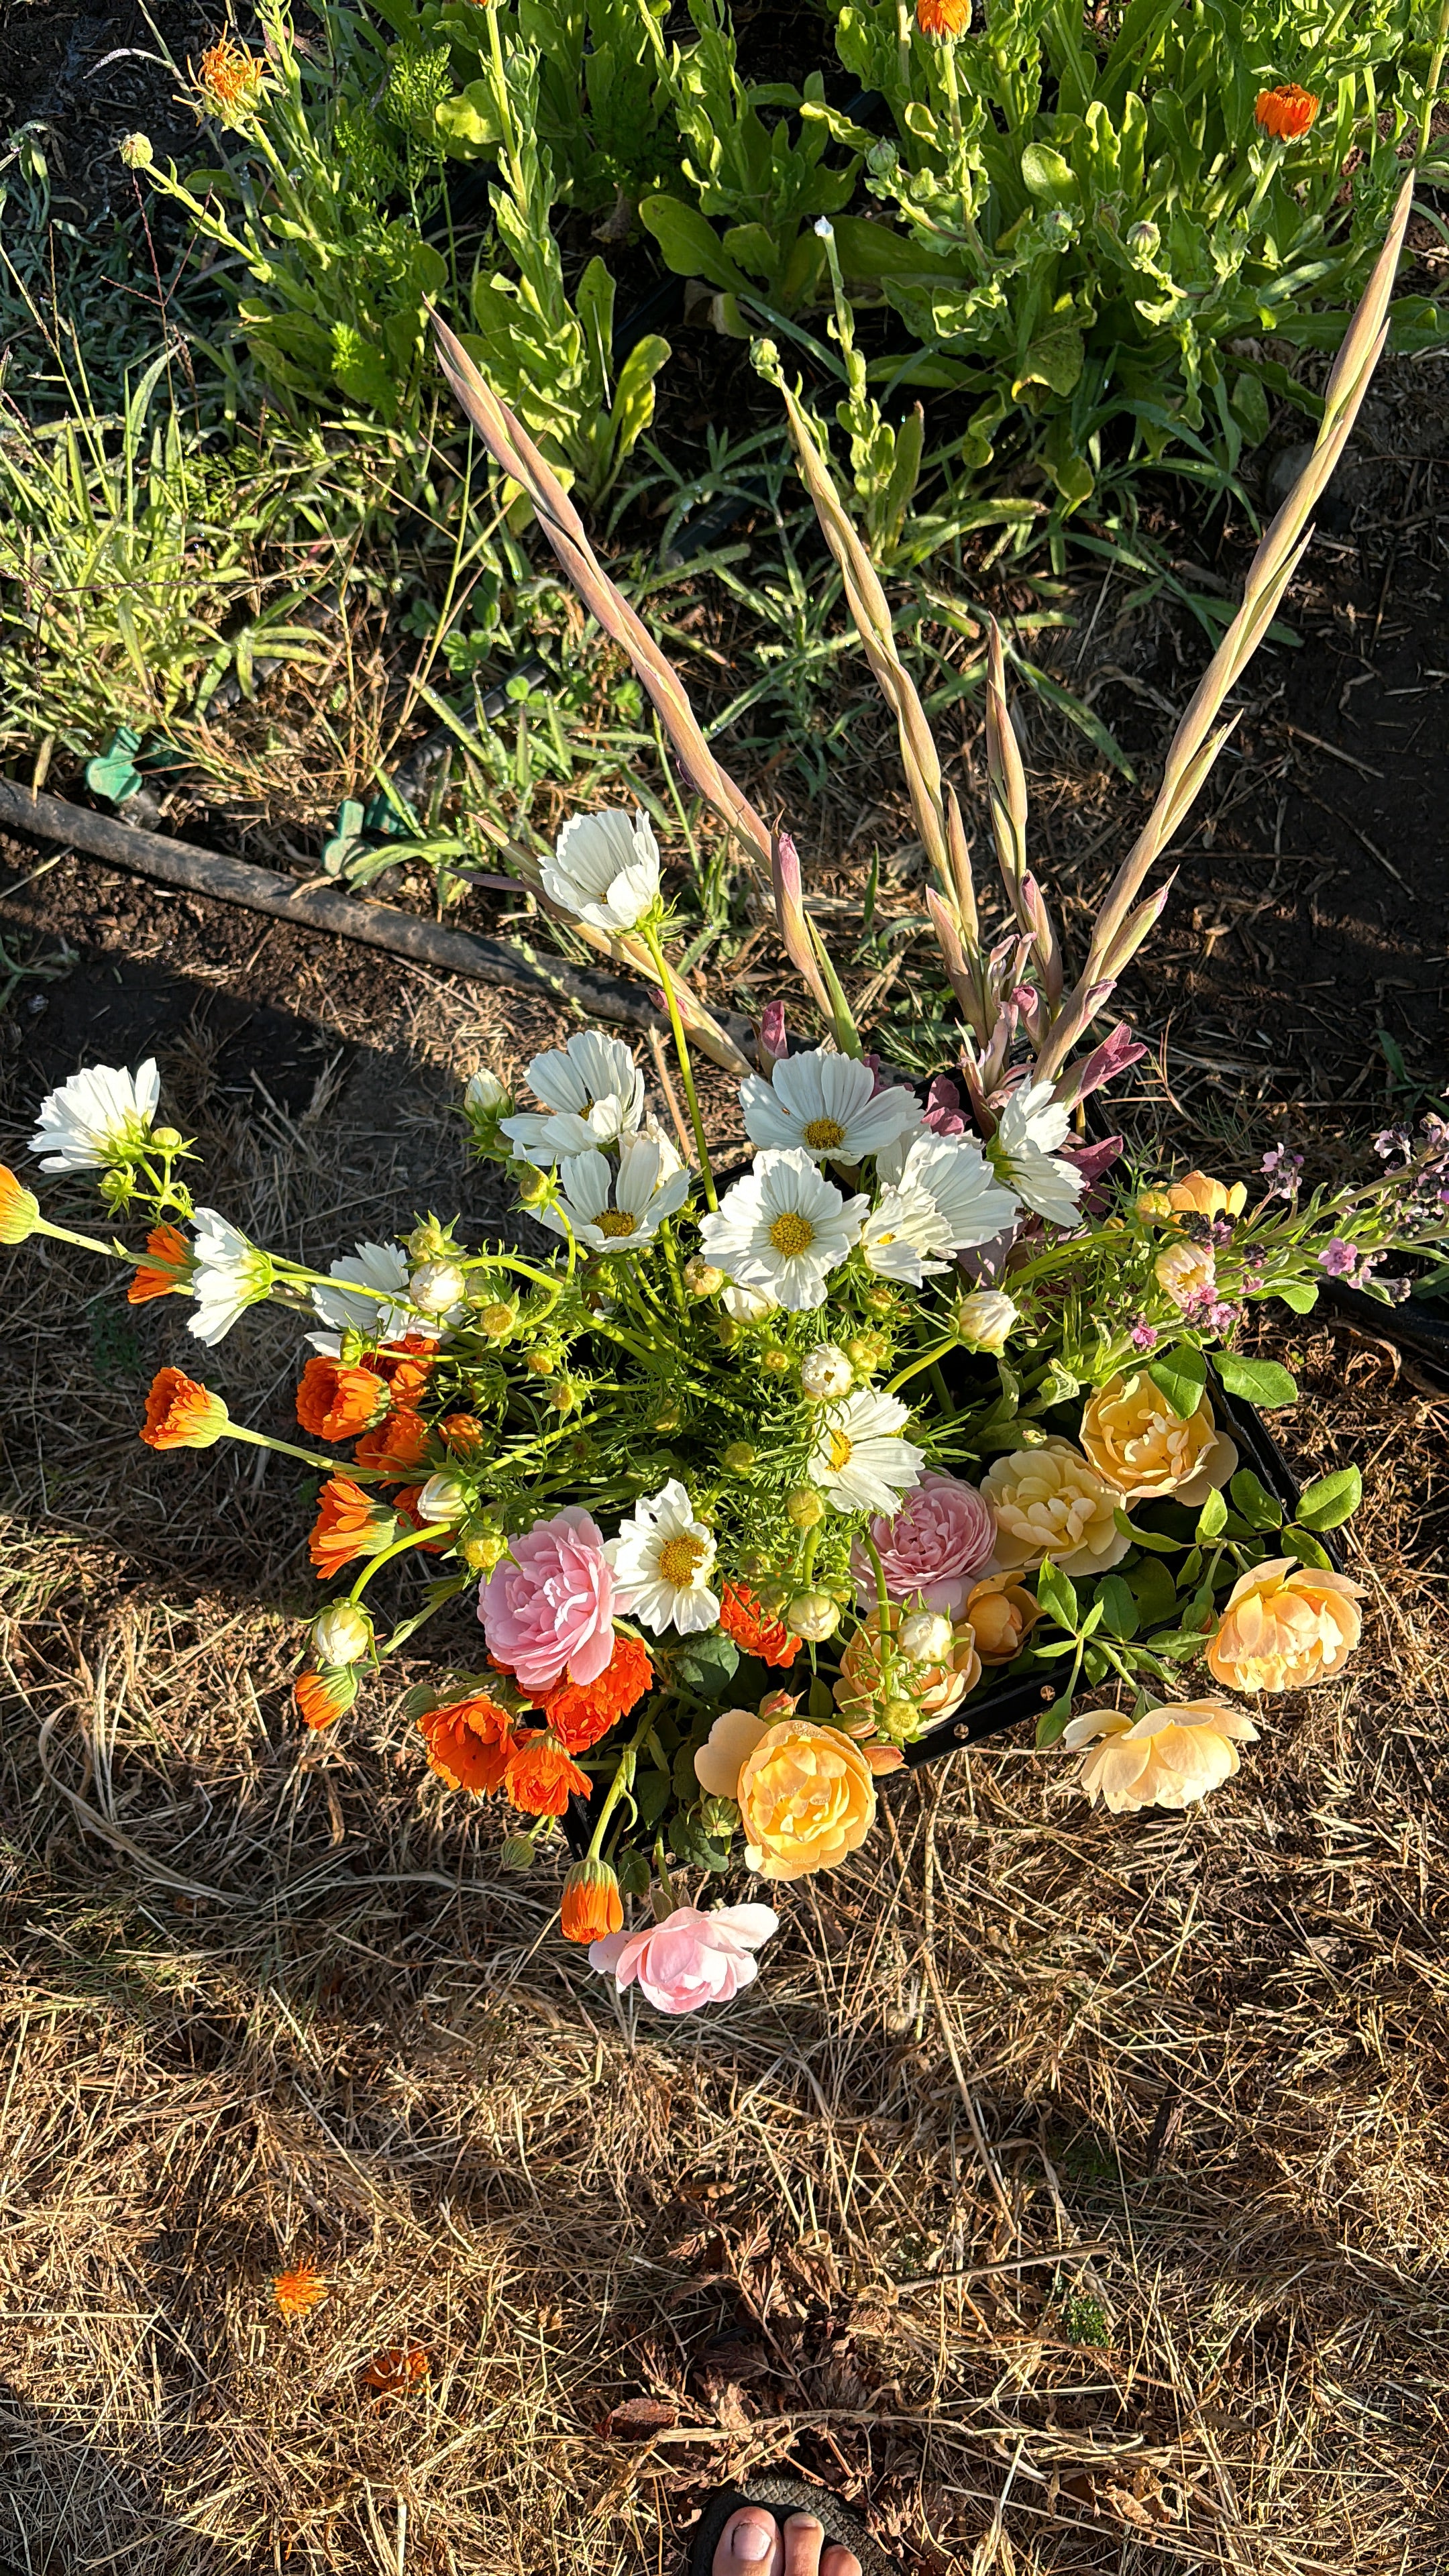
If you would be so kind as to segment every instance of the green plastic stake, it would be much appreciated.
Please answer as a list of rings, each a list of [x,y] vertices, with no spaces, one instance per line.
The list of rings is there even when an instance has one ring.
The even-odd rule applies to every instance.
[[[84,771],[85,786],[94,794],[119,805],[138,792],[143,783],[135,765],[135,756],[140,751],[141,737],[125,725],[118,727],[106,751],[87,762]]]

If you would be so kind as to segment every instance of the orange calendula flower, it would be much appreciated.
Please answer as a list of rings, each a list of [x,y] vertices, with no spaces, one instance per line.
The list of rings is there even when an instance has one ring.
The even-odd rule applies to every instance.
[[[163,1222],[151,1230],[147,1237],[146,1259],[139,1263],[127,1293],[128,1303],[137,1304],[176,1292],[188,1285],[192,1267],[190,1247],[184,1234],[175,1226]]]
[[[969,31],[972,17],[972,0],[916,0],[916,19],[920,31],[927,36],[951,40],[959,39]]]
[[[203,1449],[215,1444],[225,1433],[230,1418],[224,1401],[174,1367],[164,1367],[158,1373],[147,1396],[144,1421],[139,1436],[144,1443],[157,1451],[181,1447]]]
[[[228,123],[254,106],[268,78],[270,69],[264,59],[254,56],[226,35],[207,49],[193,78],[209,107]]]
[[[272,2299],[280,2313],[290,2319],[299,2319],[311,2313],[328,2295],[328,2286],[324,2276],[310,2263],[302,2263],[285,2270],[272,2280]]]
[[[427,2351],[418,2344],[407,2342],[381,2350],[373,2356],[361,2373],[362,2385],[383,2398],[403,2395],[430,2376],[430,2360]]]
[[[741,1583],[728,1583],[722,1593],[719,1625],[744,1650],[775,1668],[789,1668],[799,1650],[801,1640],[786,1629],[780,1619],[765,1609],[754,1593]]]
[[[594,1682],[586,1685],[566,1683],[543,1702],[549,1730],[568,1753],[577,1754],[590,1748],[639,1702],[653,1681],[653,1666],[642,1641],[617,1633],[610,1664]]]
[[[425,1712],[418,1720],[430,1768],[451,1788],[477,1795],[493,1794],[501,1785],[516,1744],[510,1712],[484,1693]]]
[[[306,1670],[298,1677],[294,1686],[294,1697],[300,1714],[308,1727],[319,1732],[332,1724],[353,1705],[357,1695],[357,1678],[350,1669],[343,1667],[324,1671]]]
[[[358,1440],[355,1456],[359,1466],[380,1471],[385,1475],[404,1475],[427,1461],[432,1429],[414,1411],[399,1407],[390,1413],[385,1420]]]
[[[9,1168],[0,1164],[0,1244],[15,1245],[27,1239],[35,1230],[40,1214],[38,1201]]]
[[[309,1539],[309,1555],[318,1576],[326,1579],[357,1558],[378,1555],[399,1534],[396,1516],[388,1504],[370,1497],[350,1479],[336,1475],[326,1482],[320,1495],[318,1518]]]
[[[1256,120],[1260,129],[1279,141],[1297,140],[1308,132],[1316,120],[1321,103],[1318,95],[1294,82],[1259,92],[1256,103]]]
[[[465,1458],[474,1454],[482,1447],[485,1438],[484,1427],[475,1417],[462,1412],[456,1412],[442,1417],[437,1426],[451,1456]]]
[[[373,1353],[369,1363],[388,1380],[395,1408],[409,1410],[413,1408],[436,1363],[437,1345],[425,1336],[414,1334]]]
[[[510,1803],[519,1811],[533,1815],[560,1816],[566,1811],[571,1794],[587,1798],[592,1790],[588,1775],[546,1731],[535,1730],[520,1735],[506,1767],[503,1784]]]
[[[623,1910],[617,1877],[611,1865],[602,1859],[588,1858],[571,1868],[565,1880],[561,1908],[561,1929],[565,1938],[583,1946],[622,1930]]]
[[[331,1357],[317,1356],[307,1362],[295,1396],[298,1421],[310,1436],[340,1441],[366,1431],[388,1404],[388,1390],[381,1376],[366,1366],[346,1366]]]

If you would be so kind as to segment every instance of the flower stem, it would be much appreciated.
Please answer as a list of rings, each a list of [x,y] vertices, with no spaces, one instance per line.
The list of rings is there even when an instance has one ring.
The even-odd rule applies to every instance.
[[[378,1570],[404,1553],[425,1544],[437,1534],[442,1535],[446,1525],[438,1524],[419,1532],[410,1531],[368,1560],[347,1598],[355,1604]]]
[[[926,1351],[900,1371],[889,1381],[885,1390],[886,1394],[895,1394],[910,1380],[924,1371],[936,1367],[947,1354],[958,1347],[957,1335],[953,1332],[949,1337]]]
[[[655,1721],[651,1699],[646,1701],[645,1712],[628,1744],[622,1750],[616,1770],[602,1805],[590,1844],[588,1858],[599,1858],[610,1817],[619,1799],[632,1788],[636,1756]]]
[[[670,1019],[672,1035],[691,1118],[707,1206],[712,1213],[717,1210],[718,1202],[682,1019],[679,1010],[674,979],[666,960],[657,929],[646,918],[638,925],[660,979]]]
[[[228,1417],[226,1435],[248,1444],[275,1451],[313,1467],[324,1470],[330,1475],[344,1471],[350,1481],[361,1483],[377,1481],[382,1470],[358,1468],[350,1461],[317,1453],[242,1425]]]

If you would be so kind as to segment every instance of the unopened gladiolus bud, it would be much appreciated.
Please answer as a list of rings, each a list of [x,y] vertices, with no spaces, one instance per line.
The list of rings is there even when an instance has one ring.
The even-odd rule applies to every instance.
[[[747,1473],[754,1463],[756,1452],[749,1443],[740,1441],[729,1444],[722,1454],[722,1463],[729,1473],[739,1476]]]
[[[499,1076],[489,1068],[483,1068],[471,1076],[464,1090],[464,1107],[468,1113],[481,1117],[491,1116],[502,1111],[510,1102],[510,1093]]]
[[[942,1613],[924,1611],[908,1615],[900,1626],[897,1640],[901,1652],[909,1662],[924,1664],[943,1664],[949,1659],[955,1642],[951,1619]]]
[[[822,1497],[812,1488],[799,1488],[788,1494],[785,1504],[786,1516],[794,1527],[802,1531],[807,1531],[817,1526],[824,1516],[825,1507]]]
[[[460,1268],[453,1261],[425,1260],[411,1275],[409,1284],[412,1300],[423,1312],[432,1315],[442,1315],[463,1300],[467,1283]]]
[[[561,1929],[566,1939],[584,1945],[606,1938],[622,1929],[623,1909],[617,1876],[611,1865],[601,1858],[587,1858],[569,1870],[564,1886],[561,1908]]]
[[[336,1667],[349,1666],[361,1660],[369,1651],[373,1642],[373,1626],[370,1616],[361,1605],[344,1600],[327,1605],[312,1624],[312,1644],[319,1664]]]
[[[1000,1354],[1019,1321],[1019,1310],[1009,1296],[999,1290],[977,1290],[961,1298],[957,1303],[955,1320],[957,1337],[966,1348]]]
[[[518,1321],[516,1309],[508,1302],[498,1301],[484,1306],[479,1312],[476,1319],[478,1327],[488,1338],[498,1340],[508,1338]]]
[[[151,139],[143,131],[134,131],[123,137],[118,147],[123,164],[132,171],[151,167],[154,156]]]
[[[28,1238],[35,1230],[40,1214],[38,1201],[7,1167],[0,1166],[0,1244],[17,1245]]]
[[[790,1366],[789,1352],[776,1348],[765,1350],[761,1355],[760,1366],[768,1373],[779,1376],[788,1373]]]
[[[505,1839],[499,1851],[500,1866],[511,1872],[525,1872],[533,1866],[536,1855],[532,1837],[526,1834],[510,1834]]]
[[[872,1334],[854,1337],[844,1345],[844,1353],[857,1377],[867,1377],[884,1365],[886,1354],[885,1347],[878,1336]]]
[[[445,1523],[459,1521],[467,1511],[471,1498],[468,1489],[456,1475],[443,1471],[429,1477],[418,1493],[416,1507],[419,1518],[430,1522]]]
[[[816,1403],[837,1400],[850,1393],[854,1382],[854,1373],[848,1356],[835,1344],[826,1342],[807,1354],[801,1365],[801,1386],[805,1396]]]
[[[683,1274],[685,1283],[691,1293],[699,1297],[715,1295],[724,1285],[724,1272],[695,1254],[685,1263]]]
[[[786,1604],[783,1614],[784,1624],[794,1634],[809,1642],[822,1642],[830,1637],[839,1625],[840,1611],[838,1604],[825,1592],[798,1594]]]

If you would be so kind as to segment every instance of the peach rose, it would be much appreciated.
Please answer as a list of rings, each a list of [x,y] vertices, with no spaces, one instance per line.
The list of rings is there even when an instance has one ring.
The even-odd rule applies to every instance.
[[[997,1525],[995,1556],[1001,1570],[1037,1567],[1048,1557],[1067,1576],[1103,1573],[1119,1562],[1131,1541],[1115,1527],[1114,1515],[1121,1498],[1070,1442],[1054,1435],[1041,1445],[997,1459],[982,1479],[980,1490],[992,1507]]]
[[[1154,1805],[1180,1811],[1238,1772],[1237,1742],[1258,1740],[1256,1727],[1242,1714],[1217,1701],[1202,1700],[1148,1708],[1134,1723],[1123,1712],[1095,1709],[1068,1721],[1061,1740],[1070,1751],[1090,1747],[1076,1781],[1093,1806],[1100,1800],[1114,1814]]]
[[[878,1720],[883,1702],[905,1700],[919,1719],[933,1726],[950,1716],[981,1677],[981,1664],[972,1627],[964,1619],[946,1623],[953,1641],[948,1655],[939,1660],[918,1662],[909,1659],[903,1648],[886,1660],[881,1653],[879,1604],[867,1613],[843,1653],[834,1696],[844,1722],[855,1732],[863,1719]],[[893,1639],[909,1639],[914,1617],[901,1604],[889,1603],[887,1634]]]
[[[1247,1694],[1302,1689],[1338,1672],[1359,1642],[1362,1622],[1356,1604],[1365,1587],[1335,1572],[1302,1566],[1292,1558],[1270,1559],[1242,1574],[1235,1585],[1207,1650],[1207,1664],[1215,1679]]]
[[[1157,1283],[1180,1310],[1185,1312],[1216,1291],[1215,1261],[1211,1247],[1183,1240],[1172,1244],[1157,1256],[1154,1267]]]
[[[1214,1220],[1222,1216],[1237,1217],[1246,1205],[1246,1184],[1237,1183],[1229,1187],[1196,1169],[1166,1187],[1149,1190],[1138,1199],[1138,1210],[1143,1216],[1160,1220],[1191,1212]]]
[[[707,1741],[694,1753],[694,1772],[706,1794],[734,1801],[741,1768],[748,1755],[755,1751],[769,1729],[768,1722],[748,1709],[737,1707],[723,1711],[714,1721]]]
[[[983,1666],[1004,1665],[1013,1661],[1042,1614],[1038,1601],[1016,1576],[1000,1574],[987,1577],[973,1587],[965,1606],[965,1618],[972,1629]]]
[[[794,1717],[771,1727],[743,1763],[736,1786],[748,1866],[768,1879],[794,1880],[837,1865],[863,1842],[875,1819],[876,1795],[872,1769],[862,1750],[839,1730]]]
[[[1209,1491],[1224,1485],[1239,1463],[1236,1445],[1216,1425],[1210,1401],[1204,1393],[1194,1415],[1183,1421],[1145,1371],[1117,1374],[1090,1398],[1083,1412],[1080,1435],[1082,1449],[1095,1471],[1129,1501],[1171,1496],[1189,1506],[1203,1503]]]

